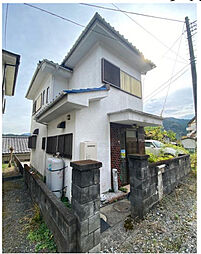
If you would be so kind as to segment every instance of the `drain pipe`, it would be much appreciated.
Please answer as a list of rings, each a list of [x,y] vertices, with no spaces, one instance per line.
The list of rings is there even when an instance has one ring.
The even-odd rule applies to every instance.
[[[46,126],[46,135],[45,150],[45,163],[44,161],[45,167],[45,171],[44,169],[45,175],[45,183],[46,181],[46,167],[47,155],[46,150],[47,144],[48,130],[48,124],[47,123],[39,122],[36,120],[36,122]]]
[[[118,182],[117,169],[112,169],[113,177],[113,184],[114,192],[118,192]]]

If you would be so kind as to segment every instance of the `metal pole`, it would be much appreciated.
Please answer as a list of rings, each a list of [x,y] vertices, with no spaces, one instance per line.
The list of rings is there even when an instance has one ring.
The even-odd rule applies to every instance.
[[[197,126],[197,77],[195,61],[194,50],[193,48],[192,37],[189,22],[189,18],[187,17],[185,17],[186,28],[187,32],[187,36],[189,49],[190,59],[191,66],[192,80],[193,87],[194,103],[195,110],[196,124]]]

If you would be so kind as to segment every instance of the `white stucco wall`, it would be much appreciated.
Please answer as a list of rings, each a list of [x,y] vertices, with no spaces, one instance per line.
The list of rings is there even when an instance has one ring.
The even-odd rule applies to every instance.
[[[69,87],[70,89],[89,88],[99,87],[101,86],[100,73],[101,70],[99,60],[98,62],[100,51],[99,44],[95,44],[93,48],[83,57],[73,70],[73,74],[71,79],[69,81]]]
[[[31,129],[32,133],[35,128],[39,128],[40,132],[37,139],[37,149],[32,149],[31,158],[31,163],[41,174],[45,174],[46,162],[48,157],[52,157],[52,155],[46,154],[41,148],[43,136],[50,136],[71,133],[73,133],[73,156],[72,160],[80,160],[80,142],[87,141],[93,141],[97,143],[97,160],[102,162],[103,166],[100,171],[101,181],[101,192],[108,191],[111,187],[111,172],[110,149],[110,125],[107,113],[121,110],[129,108],[140,111],[142,108],[142,100],[134,96],[113,87],[111,87],[106,98],[96,101],[90,102],[88,107],[70,113],[71,115],[71,120],[67,121],[65,114],[48,123],[48,130],[46,126],[39,124],[32,120]],[[49,78],[47,83],[41,84],[41,88],[38,94],[39,94],[50,85],[50,95],[51,99],[54,97],[64,89],[75,89],[91,87],[101,87],[101,59],[104,58],[118,66],[124,71],[133,76],[137,79],[141,81],[141,75],[127,63],[125,59],[112,49],[107,48],[101,44],[98,43],[91,49],[85,57],[83,57],[73,71],[72,77],[68,80],[61,77]],[[69,166],[71,160],[64,159],[65,163],[68,167],[66,177],[67,191],[67,195],[70,200],[71,197],[71,182],[72,172]],[[66,129],[57,129],[57,124],[62,121],[66,121]]]
[[[109,118],[107,113],[124,109],[129,108],[140,110],[142,105],[141,100],[131,95],[122,92],[115,88],[111,87],[108,97],[105,98],[99,101],[91,102],[87,108],[84,108],[76,112],[75,139],[74,143],[75,145],[74,153],[75,151],[75,160],[80,160],[80,142],[87,141],[92,141],[97,143],[97,160],[102,162],[103,166],[100,171],[101,187],[101,193],[107,191],[111,188],[111,175],[110,142],[110,127]]]
[[[60,76],[57,74],[56,73],[53,77],[52,94],[53,98],[54,98],[60,93],[64,90],[70,89],[69,88],[68,79],[65,78]]]

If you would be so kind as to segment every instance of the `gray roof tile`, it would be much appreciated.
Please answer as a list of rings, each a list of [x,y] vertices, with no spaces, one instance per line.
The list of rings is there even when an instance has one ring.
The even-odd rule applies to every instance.
[[[9,147],[10,149],[11,145],[14,149],[14,153],[18,154],[21,153],[30,153],[31,149],[28,148],[28,136],[3,136],[2,139],[2,154],[5,154],[10,153]]]

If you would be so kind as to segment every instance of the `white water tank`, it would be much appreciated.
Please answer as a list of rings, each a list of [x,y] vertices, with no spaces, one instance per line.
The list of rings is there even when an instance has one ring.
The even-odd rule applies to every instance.
[[[47,160],[46,179],[46,184],[49,189],[59,198],[61,198],[62,195],[64,171],[64,167],[65,167],[63,159],[54,157],[52,158],[48,158]]]
[[[80,160],[97,160],[97,146],[96,142],[86,141],[85,142],[81,142],[80,145]]]

